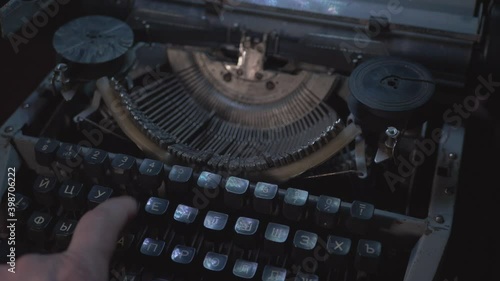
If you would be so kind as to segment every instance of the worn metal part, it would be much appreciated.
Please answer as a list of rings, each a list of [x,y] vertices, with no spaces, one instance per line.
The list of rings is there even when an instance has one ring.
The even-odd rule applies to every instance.
[[[295,74],[260,69],[264,66],[256,62],[262,60],[260,53],[254,50],[241,52],[252,52],[245,55],[245,59],[241,58],[237,65],[231,65],[227,63],[210,57],[205,52],[193,52],[180,49],[169,48],[167,54],[174,73],[177,75],[187,89],[189,94],[200,104],[210,110],[216,112],[226,120],[255,128],[266,128],[289,124],[302,118],[319,106],[339,81],[338,75],[331,75],[306,71],[301,71]],[[247,77],[248,71],[262,74],[261,79],[254,79],[253,74]],[[330,119],[337,120],[334,110],[330,110],[332,115]]]
[[[62,95],[65,100],[67,101],[71,100],[74,96],[76,92],[76,90],[72,88],[71,81],[67,75],[68,69],[68,65],[64,63],[58,63],[54,69],[53,74],[51,81],[54,93]]]
[[[462,156],[464,141],[465,129],[460,127],[454,127],[450,125],[444,125],[442,136],[442,140],[437,151],[437,162],[435,170],[427,221],[428,228],[425,234],[421,236],[411,255],[404,280],[409,281],[432,280],[438,271],[440,262],[443,255],[449,238],[451,233],[456,196],[456,192],[450,193],[448,187],[458,185],[460,166],[460,161]],[[443,166],[448,166],[449,162],[449,155],[453,154],[455,159],[450,166],[450,176],[442,176],[438,174],[438,167]]]
[[[367,31],[374,33],[379,29],[389,28],[386,26],[390,23],[399,26],[411,26],[432,32],[433,29],[438,29],[443,31],[452,32],[474,38],[480,23],[473,13],[476,3],[474,0],[464,0],[460,1],[448,0],[440,0],[439,5],[435,5],[431,2],[423,1],[388,2],[385,0],[372,0],[368,2],[347,0],[325,1],[320,1],[309,4],[286,0],[262,1],[246,0],[230,1],[219,1],[224,3],[224,7],[236,9],[237,8],[242,8],[264,9],[269,6],[274,10],[279,10],[293,14],[300,12],[308,13],[317,16],[325,16],[361,19],[368,27],[375,26],[375,30],[371,29]],[[373,11],[384,11],[377,13]],[[373,14],[381,15],[376,17]],[[377,35],[371,35],[373,38]],[[445,18],[442,14],[446,14]]]
[[[355,137],[361,134],[360,128],[352,124],[339,131],[342,126],[333,126],[334,133],[334,138],[309,155],[290,164],[257,172],[248,172],[245,176],[251,179],[256,178],[271,180],[275,182],[283,182],[299,175],[311,168],[316,166],[322,163],[337,153],[343,148],[353,141]],[[106,105],[110,108],[114,118],[124,133],[132,140],[149,156],[163,161],[170,164],[173,161],[172,156],[167,150],[162,148],[143,133],[137,126],[134,119],[126,109],[126,105],[122,100],[107,78],[102,78],[97,81],[97,88],[100,92]]]
[[[324,162],[339,152],[353,141],[354,141],[357,136],[361,134],[361,129],[354,124],[350,124],[343,129],[336,137],[320,149],[307,157],[292,163],[286,166],[270,169],[262,172],[260,176],[265,179],[272,181],[281,182],[291,179],[300,175],[304,172]]]
[[[133,122],[132,118],[123,106],[123,102],[113,88],[109,79],[104,77],[97,80],[96,85],[97,89],[102,97],[104,102],[112,114],[114,118],[124,133],[142,150],[147,154],[167,163],[171,162],[172,158],[168,153],[142,133],[138,127]]]
[[[267,42],[267,37],[268,36],[264,35],[263,39],[256,42],[249,36],[244,36],[241,41],[239,51],[240,52],[238,61],[236,65],[228,64],[224,65],[229,73],[231,73],[239,78],[247,80],[254,81],[268,79],[274,74],[264,70],[264,66]]]
[[[245,176],[256,174],[293,163],[317,151],[334,138],[341,130],[335,126],[338,116],[329,98],[339,79],[339,75],[302,70],[294,73],[260,70],[259,58],[255,59],[247,58],[252,66],[246,66],[242,63],[231,72],[225,60],[213,58],[213,54],[190,49],[168,48],[167,55],[171,70],[164,70],[162,77],[157,77],[148,83],[134,85],[126,87],[119,83],[115,85],[118,96],[123,102],[115,105],[130,113],[131,119],[144,135],[176,158],[180,162],[201,166],[214,171]],[[261,79],[246,79],[244,73],[249,67],[262,74]],[[265,51],[259,49],[260,43],[253,44],[247,40],[241,43],[249,48],[255,47],[255,52]],[[307,164],[302,172],[312,167]]]
[[[46,105],[46,100],[39,98],[42,92],[50,88],[49,79],[50,75],[48,75],[41,84],[6,121],[0,128],[0,190],[0,198],[4,194],[7,189],[6,180],[8,171],[7,168],[12,167],[19,168],[21,164],[21,157],[18,150],[14,145],[14,139],[21,134],[21,130],[25,125],[30,124],[35,120]]]
[[[94,94],[90,105],[83,111],[76,115],[73,119],[74,123],[79,123],[98,110],[101,103],[101,95],[99,91],[94,91]]]
[[[397,128],[393,127],[388,127],[386,131],[385,132],[386,137],[384,142],[383,143],[379,143],[377,151],[375,157],[374,162],[376,163],[380,163],[389,159],[393,157],[394,154],[394,150],[397,144],[397,138],[399,137],[400,133],[400,132]]]
[[[400,133],[398,129],[394,127],[388,127],[386,131],[385,130],[386,138],[385,144],[388,148],[392,149],[395,147],[397,140],[398,137]]]
[[[366,178],[368,175],[368,171],[366,157],[366,146],[364,138],[361,135],[356,138],[355,143],[355,156],[356,166],[358,173],[358,177],[361,178]]]
[[[451,232],[458,181],[464,138],[464,129],[445,125],[443,129],[443,137],[437,150],[438,154],[429,208],[428,217],[423,219],[402,215],[383,210],[376,209],[374,215],[374,223],[379,226],[377,230],[387,234],[404,236],[413,240],[418,240],[411,255],[404,281],[432,280],[436,273]],[[5,156],[0,163],[0,180],[5,181],[7,167],[20,167],[21,161],[29,168],[40,174],[47,174],[52,172],[48,169],[40,166],[34,160],[34,148],[37,138],[23,135],[20,130],[25,124],[31,123],[45,106],[44,100],[39,98],[40,93],[37,89],[23,104],[30,104],[29,108],[22,105],[7,121],[0,129],[0,153]],[[341,130],[336,139],[333,140],[338,143],[331,143],[332,148],[342,147],[349,143],[350,136],[354,139],[361,131],[352,123],[344,128],[339,122],[338,126]],[[125,112],[120,112],[116,110],[117,97],[103,95],[103,99],[109,103],[114,116],[119,122],[127,118]],[[104,78],[98,81],[98,90],[111,95],[116,95],[108,79]],[[450,176],[439,175],[437,167],[441,166],[450,167]],[[348,213],[351,207],[350,203],[342,202],[340,211]],[[290,171],[283,170],[273,175],[281,179],[283,174],[290,175]],[[6,185],[1,185],[0,196],[4,194]],[[317,157],[326,157],[319,149]],[[313,195],[309,200],[317,200]],[[48,82],[41,85],[49,87]]]
[[[475,13],[475,0],[459,1],[447,0],[439,5],[439,12],[431,2],[419,1],[407,1],[388,6],[387,1],[382,0],[372,1],[336,1],[333,10],[335,14],[327,14],[330,9],[325,9],[319,13],[312,13],[303,8],[291,10],[267,7],[238,1],[238,5],[232,6],[224,11],[224,20],[211,12],[204,3],[193,3],[193,1],[166,1],[136,0],[128,22],[137,33],[146,33],[142,22],[146,20],[151,27],[150,37],[151,41],[183,45],[192,45],[212,47],[219,47],[223,44],[237,45],[240,41],[243,27],[245,31],[261,34],[267,33],[271,35],[268,40],[273,46],[267,49],[269,54],[289,58],[314,64],[330,66],[341,72],[350,72],[359,62],[361,57],[363,61],[375,57],[389,55],[417,60],[430,69],[439,83],[462,86],[472,55],[473,46],[481,40],[483,17],[481,11],[484,5],[478,5],[479,13]],[[375,20],[380,26],[387,22],[385,27],[374,31],[365,29]],[[386,18],[372,17],[370,11],[379,11],[387,16]],[[296,1],[279,1],[285,7]]]

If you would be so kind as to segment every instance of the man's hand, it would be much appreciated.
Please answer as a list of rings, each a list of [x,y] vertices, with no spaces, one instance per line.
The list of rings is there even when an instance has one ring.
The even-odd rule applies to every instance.
[[[110,260],[116,245],[117,236],[126,223],[136,215],[137,207],[135,200],[129,197],[111,198],[85,214],[80,220],[76,228],[71,242],[67,250],[61,253],[48,255],[31,254],[21,257],[16,264],[16,273],[9,273],[6,266],[0,266],[0,280],[25,281],[108,281],[108,277]]]

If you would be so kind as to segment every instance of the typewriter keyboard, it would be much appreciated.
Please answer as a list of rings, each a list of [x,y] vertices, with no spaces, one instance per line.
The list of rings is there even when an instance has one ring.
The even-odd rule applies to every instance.
[[[348,202],[336,197],[309,193],[306,187],[279,186],[269,182],[253,182],[236,176],[226,176],[181,165],[168,166],[153,159],[139,159],[126,154],[117,154],[45,138],[31,138],[36,161],[41,168],[37,172],[25,166],[18,172],[20,176],[16,198],[17,215],[24,231],[18,231],[18,253],[48,253],[62,251],[67,247],[79,218],[86,212],[112,197],[127,194],[136,198],[140,209],[137,218],[126,226],[116,243],[116,253],[111,263],[110,280],[255,280],[274,281],[295,280],[299,281],[328,280],[403,280],[411,251],[418,239],[418,234],[425,226],[422,220],[378,209],[370,203],[358,201]],[[409,230],[403,234],[393,235],[402,226]]]

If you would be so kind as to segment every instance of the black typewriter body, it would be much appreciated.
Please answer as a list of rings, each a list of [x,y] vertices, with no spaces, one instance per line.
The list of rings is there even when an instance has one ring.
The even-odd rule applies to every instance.
[[[50,38],[56,57],[51,70],[0,128],[0,171],[3,220],[16,223],[15,260],[28,253],[51,253],[65,250],[80,216],[111,197],[128,194],[140,202],[139,216],[125,228],[117,239],[116,252],[111,262],[109,280],[256,280],[273,281],[296,280],[405,280],[467,280],[473,276],[485,281],[496,262],[493,257],[499,243],[490,242],[495,233],[484,229],[482,249],[472,250],[460,233],[468,233],[467,211],[455,207],[474,208],[482,203],[466,190],[489,182],[466,172],[480,170],[481,152],[495,151],[494,132],[483,130],[487,127],[498,129],[492,104],[498,85],[498,39],[499,7],[496,1],[299,1],[74,1],[55,1],[11,1],[2,8],[0,21],[4,37],[23,54],[26,21],[19,21],[16,12],[35,24],[42,12],[59,25],[50,28]],[[464,247],[492,266],[481,267],[478,275],[456,268],[454,257]],[[8,264],[10,251],[8,228],[0,230],[1,261]],[[487,214],[474,227],[493,216],[489,207],[476,207]],[[484,206],[493,206],[499,192],[491,192]],[[50,16],[55,6],[69,14]]]

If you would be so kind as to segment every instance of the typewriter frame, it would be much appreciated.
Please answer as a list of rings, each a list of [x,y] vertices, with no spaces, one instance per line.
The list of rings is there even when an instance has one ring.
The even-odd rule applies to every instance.
[[[405,276],[404,281],[439,280],[439,267],[451,233],[458,184],[460,165],[463,152],[465,129],[461,127],[454,127],[445,123],[442,129],[442,138],[437,149],[437,159],[434,171],[431,195],[427,218],[420,219],[378,209],[375,210],[374,219],[378,225],[388,227],[381,230],[389,234],[414,237],[418,240],[411,253]],[[50,74],[43,81],[38,87],[0,128],[0,154],[6,157],[0,162],[0,182],[7,182],[7,167],[21,168],[22,158],[28,164],[28,168],[32,169],[39,173],[50,174],[51,170],[36,163],[34,153],[35,137],[23,135],[22,128],[34,122],[39,113],[47,106],[47,101],[40,97],[43,92],[50,88]],[[447,167],[449,176],[440,175],[439,167]],[[342,202],[341,209],[350,210],[351,203]],[[4,196],[6,189],[6,184],[3,189],[0,185],[0,196]]]

